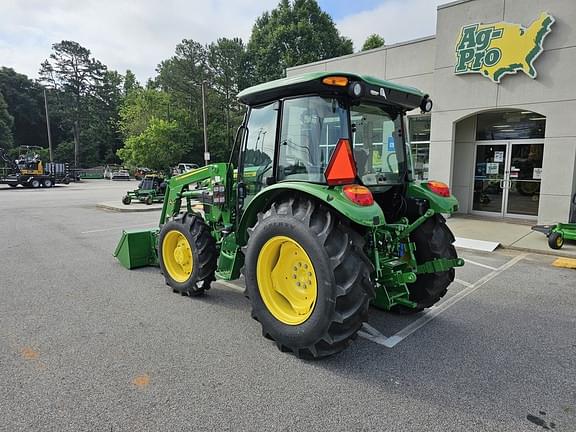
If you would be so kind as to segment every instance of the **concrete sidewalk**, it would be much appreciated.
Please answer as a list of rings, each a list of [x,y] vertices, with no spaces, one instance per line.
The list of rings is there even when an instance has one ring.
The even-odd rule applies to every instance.
[[[501,247],[538,253],[571,257],[576,257],[576,242],[566,241],[564,245],[560,250],[555,250],[548,247],[547,238],[544,234],[531,230],[531,224],[506,220],[493,220],[480,219],[464,216],[453,216],[446,221],[456,237],[461,238],[496,242],[500,243]]]

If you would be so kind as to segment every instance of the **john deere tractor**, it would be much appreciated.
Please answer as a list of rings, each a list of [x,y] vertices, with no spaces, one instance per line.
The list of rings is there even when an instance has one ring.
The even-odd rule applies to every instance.
[[[417,108],[430,112],[432,101],[421,91],[371,77],[345,73],[320,72],[283,79],[248,88],[237,96],[249,108],[236,135],[234,150],[229,163],[215,163],[169,179],[158,229],[125,231],[114,254],[127,269],[158,264],[168,285],[176,292],[190,296],[202,295],[215,279],[234,280],[244,276],[246,291],[252,306],[252,317],[261,324],[264,337],[274,340],[279,348],[305,358],[319,358],[338,353],[349,345],[368,317],[369,306],[401,313],[416,313],[433,305],[443,297],[454,278],[454,268],[463,265],[453,245],[454,238],[442,215],[457,211],[458,204],[446,185],[437,181],[417,182],[413,178],[404,122],[406,112]],[[193,202],[201,201],[204,211],[195,210]]]

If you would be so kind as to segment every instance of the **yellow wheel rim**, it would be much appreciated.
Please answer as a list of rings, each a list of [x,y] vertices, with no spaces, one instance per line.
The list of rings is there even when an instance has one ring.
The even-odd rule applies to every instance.
[[[193,269],[193,257],[191,248],[187,238],[180,231],[172,230],[165,235],[162,245],[162,256],[165,268],[171,278],[177,282],[182,283],[187,281],[192,273]]]
[[[559,248],[560,247],[563,245],[563,238],[560,236],[559,235],[556,239],[556,244]]]
[[[306,321],[313,312],[317,297],[317,281],[313,264],[306,252],[299,243],[286,236],[275,236],[268,240],[261,249],[258,257],[256,272],[258,286],[261,297],[269,312],[282,323],[290,325],[299,325]]]

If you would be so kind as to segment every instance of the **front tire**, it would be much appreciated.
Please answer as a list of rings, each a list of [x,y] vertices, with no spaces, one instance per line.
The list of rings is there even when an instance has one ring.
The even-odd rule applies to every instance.
[[[410,237],[412,242],[416,244],[415,256],[418,264],[440,258],[451,259],[457,259],[457,253],[453,243],[455,239],[442,215],[436,214],[430,218],[412,233]],[[401,306],[395,306],[393,310],[400,313],[416,313],[435,304],[446,294],[448,286],[454,281],[456,271],[452,268],[444,272],[418,274],[416,282],[408,284],[408,289],[410,293],[409,299],[417,304],[417,309],[412,309]]]
[[[250,236],[246,249],[245,270],[247,293],[252,303],[252,315],[261,325],[264,336],[275,341],[280,351],[291,351],[299,357],[310,358],[321,358],[337,353],[348,347],[367,318],[369,303],[374,294],[370,275],[373,267],[362,250],[363,242],[361,235],[344,225],[334,213],[306,198],[291,199],[274,203],[269,210],[258,215],[258,221],[249,232]]]
[[[41,184],[39,180],[35,178],[33,178],[29,183],[32,188],[39,188]]]
[[[560,233],[556,232],[552,232],[548,237],[548,241],[549,247],[556,250],[561,249],[564,243],[564,239],[562,235]]]
[[[158,244],[158,254],[160,267],[166,282],[174,291],[183,295],[196,296],[201,295],[210,288],[210,284],[214,279],[217,262],[217,253],[215,240],[210,233],[210,229],[202,219],[197,216],[187,213],[179,214],[175,219],[164,224],[160,232]]]
[[[125,195],[122,199],[122,203],[125,205],[130,205],[131,203],[131,197],[129,195]]]
[[[53,185],[53,181],[50,179],[44,179],[42,183],[42,186],[46,188],[51,188]]]

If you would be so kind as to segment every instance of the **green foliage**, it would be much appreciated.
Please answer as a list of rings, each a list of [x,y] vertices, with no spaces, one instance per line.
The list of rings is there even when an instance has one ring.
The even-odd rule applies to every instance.
[[[121,132],[124,138],[127,138],[141,134],[148,126],[151,119],[156,118],[169,119],[173,115],[170,112],[171,104],[170,95],[166,92],[153,89],[144,89],[140,88],[132,91],[125,97],[122,103],[119,114],[120,119],[119,126]]]
[[[6,103],[3,96],[0,91],[0,148],[9,149],[12,145],[13,141],[12,130],[13,122],[13,118],[8,112]]]
[[[365,51],[381,47],[385,45],[385,41],[383,37],[377,34],[370,34],[372,35],[368,36],[363,45],[361,51]]]
[[[136,166],[144,166],[156,170],[163,170],[178,163],[185,152],[181,131],[178,124],[174,119],[170,121],[153,117],[152,116],[146,129],[138,135],[131,136],[127,139],[124,147],[118,150],[118,155],[126,165],[133,167]]]
[[[65,141],[59,143],[54,149],[53,155],[54,161],[65,163],[70,163],[71,165],[74,161],[74,142],[69,141]]]
[[[123,95],[126,96],[132,91],[137,89],[141,89],[142,88],[140,84],[137,80],[135,75],[132,71],[128,69],[125,74],[124,78],[123,91]]]
[[[315,0],[281,0],[276,9],[266,12],[257,19],[253,28],[248,48],[254,68],[257,82],[262,82],[283,77],[285,68],[289,67],[353,53],[353,45],[351,40],[340,35],[331,17],[326,13],[322,11]]]
[[[11,68],[2,67],[0,70],[0,93],[2,93],[6,102],[8,111],[14,120],[13,129],[14,141],[13,145],[17,147],[21,145],[34,145],[43,146],[47,145],[47,141],[42,90],[40,86],[24,75],[17,73]]]
[[[121,144],[120,136],[117,130],[118,110],[123,93],[123,77],[115,71],[107,71],[107,67],[90,55],[90,51],[74,41],[64,41],[52,45],[53,51],[49,58],[42,63],[39,74],[41,82],[51,89],[50,94],[51,98],[50,113],[55,115],[59,120],[57,124],[61,132],[56,144],[60,141],[77,141],[79,149],[78,164],[86,166],[116,161],[114,154]]]

